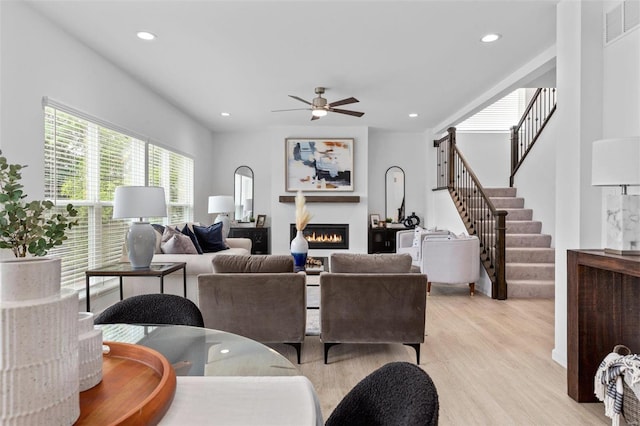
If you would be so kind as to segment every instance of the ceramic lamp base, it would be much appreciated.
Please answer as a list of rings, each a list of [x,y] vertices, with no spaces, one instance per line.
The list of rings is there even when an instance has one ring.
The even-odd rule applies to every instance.
[[[622,255],[640,255],[640,223],[637,218],[640,214],[640,195],[623,194],[621,195],[611,195],[607,196],[607,207],[606,211],[607,219],[607,235],[605,252]]]
[[[152,260],[155,250],[156,238],[156,234],[152,226],[147,222],[133,222],[127,235],[127,241],[128,257],[133,268],[138,269],[148,269]]]

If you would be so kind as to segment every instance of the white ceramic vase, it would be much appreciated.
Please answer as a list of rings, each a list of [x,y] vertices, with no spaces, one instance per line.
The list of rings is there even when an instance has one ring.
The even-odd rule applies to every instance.
[[[79,312],[78,316],[79,330],[78,328],[79,378],[79,391],[81,392],[89,389],[97,385],[102,379],[102,368],[103,360],[102,349],[103,337],[101,329],[94,329],[94,314],[90,312]]]
[[[304,271],[309,247],[308,242],[304,237],[303,232],[304,231],[298,230],[295,238],[291,242],[291,254],[294,260],[294,272]]]
[[[79,417],[78,366],[78,297],[76,291],[60,288],[60,260],[47,258],[26,258],[0,261],[0,398],[0,424],[5,425],[59,425],[72,424]]]

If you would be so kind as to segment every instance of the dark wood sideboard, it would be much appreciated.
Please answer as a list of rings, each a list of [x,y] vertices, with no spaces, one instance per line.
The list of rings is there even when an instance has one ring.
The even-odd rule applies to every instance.
[[[615,345],[623,344],[630,348],[633,353],[640,353],[640,256],[624,256],[605,253],[601,250],[567,250],[567,383],[569,396],[579,402],[595,402],[593,382],[597,368],[606,355],[612,351]]]

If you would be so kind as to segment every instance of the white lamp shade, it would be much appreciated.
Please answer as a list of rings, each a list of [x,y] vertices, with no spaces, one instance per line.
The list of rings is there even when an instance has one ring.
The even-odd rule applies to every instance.
[[[245,199],[244,202],[244,209],[245,211],[249,211],[252,210],[252,199]]]
[[[209,196],[208,203],[208,213],[227,213],[234,212],[235,210],[234,200],[232,196]]]
[[[629,137],[625,138],[617,138],[598,140],[592,143],[592,185],[597,186],[618,186],[627,185],[631,186],[640,185],[640,137]]]
[[[129,218],[167,217],[167,212],[164,189],[163,187],[149,186],[121,186],[116,188],[114,198],[113,219]]]

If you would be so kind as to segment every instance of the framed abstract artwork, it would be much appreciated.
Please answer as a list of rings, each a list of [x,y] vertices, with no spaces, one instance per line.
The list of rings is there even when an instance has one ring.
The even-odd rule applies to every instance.
[[[285,188],[286,192],[305,191],[321,191],[325,192],[348,191],[354,191],[353,170],[353,147],[354,140],[345,138],[286,138],[285,143]]]

